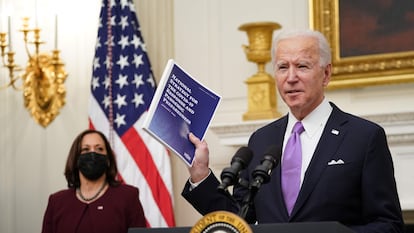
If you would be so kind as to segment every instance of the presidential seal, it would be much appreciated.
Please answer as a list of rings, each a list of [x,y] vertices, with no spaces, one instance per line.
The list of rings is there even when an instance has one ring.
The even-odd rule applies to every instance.
[[[253,231],[244,219],[237,215],[231,212],[223,211],[216,211],[208,214],[202,217],[191,229],[190,233],[252,233]]]

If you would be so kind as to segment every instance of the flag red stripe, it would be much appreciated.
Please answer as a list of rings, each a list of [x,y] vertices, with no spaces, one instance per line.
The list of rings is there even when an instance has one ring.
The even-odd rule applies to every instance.
[[[174,217],[174,213],[169,210],[173,210],[171,197],[167,188],[161,176],[156,167],[152,157],[145,144],[139,135],[133,127],[132,127],[125,132],[121,139],[128,150],[147,181],[152,193],[153,197],[157,204],[168,226],[175,226]]]
[[[89,124],[89,128],[91,129],[95,129],[95,125],[94,127],[93,123],[90,118],[88,118]]]

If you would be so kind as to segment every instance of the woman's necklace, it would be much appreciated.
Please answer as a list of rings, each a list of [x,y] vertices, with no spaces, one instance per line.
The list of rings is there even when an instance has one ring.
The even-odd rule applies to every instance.
[[[95,195],[89,198],[85,198],[82,193],[80,189],[80,186],[77,190],[78,193],[80,197],[83,201],[88,202],[92,201],[98,197],[105,187],[106,186],[106,182],[103,183],[103,184]]]

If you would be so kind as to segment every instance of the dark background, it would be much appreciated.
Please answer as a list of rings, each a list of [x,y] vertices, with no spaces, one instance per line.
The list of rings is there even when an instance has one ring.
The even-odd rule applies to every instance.
[[[392,53],[410,51],[414,51],[414,0],[338,0],[339,4],[339,10],[340,54],[341,58],[345,57],[367,55],[376,55],[386,53]]]

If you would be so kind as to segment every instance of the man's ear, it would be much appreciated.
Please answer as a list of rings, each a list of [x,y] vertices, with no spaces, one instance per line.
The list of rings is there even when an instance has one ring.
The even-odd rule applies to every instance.
[[[324,77],[323,84],[325,88],[329,83],[331,79],[332,69],[332,64],[329,64],[325,66],[324,71]]]

